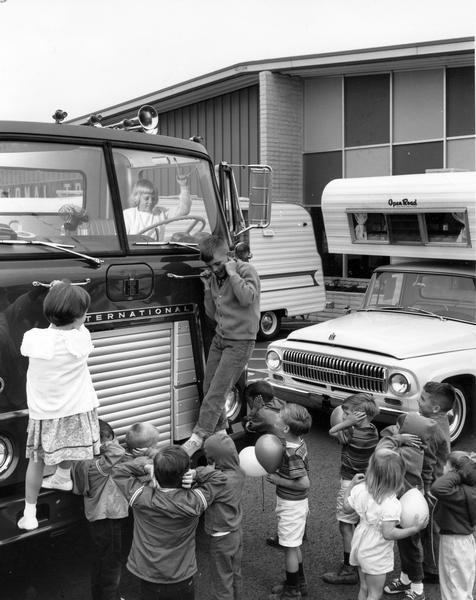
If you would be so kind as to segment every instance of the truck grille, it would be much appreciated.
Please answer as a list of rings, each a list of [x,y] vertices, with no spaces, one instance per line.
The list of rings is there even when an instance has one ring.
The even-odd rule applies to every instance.
[[[199,406],[199,399],[189,323],[185,321],[144,325],[92,333],[94,349],[89,358],[89,369],[100,404],[98,416],[110,423],[120,440],[132,424],[140,422],[152,424],[158,428],[162,444],[168,445],[175,439],[182,439],[189,436],[196,420]]]
[[[359,391],[385,393],[387,388],[386,379],[386,369],[382,366],[310,352],[286,350],[283,357],[283,371],[294,379],[301,380],[306,382],[328,384],[333,387]]]

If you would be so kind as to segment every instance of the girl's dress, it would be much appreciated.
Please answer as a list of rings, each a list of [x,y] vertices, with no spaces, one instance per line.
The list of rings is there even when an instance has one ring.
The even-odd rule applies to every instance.
[[[353,488],[348,499],[349,503],[358,514],[360,519],[353,536],[350,557],[350,564],[358,567],[365,573],[371,575],[380,575],[393,571],[394,565],[393,540],[386,540],[382,533],[382,522],[387,521],[400,521],[401,505],[395,494],[386,498],[379,505],[373,498],[368,491],[365,483],[361,483]]]
[[[28,433],[26,449],[26,457],[37,461],[41,459],[48,465],[56,465],[63,461],[90,459],[100,451],[99,428],[97,413],[98,401],[87,365],[88,356],[93,348],[89,331],[83,325],[79,329],[65,330],[57,329],[50,326],[48,329],[31,329],[25,333],[21,347],[21,354],[30,358],[27,374],[27,399],[29,411]]]

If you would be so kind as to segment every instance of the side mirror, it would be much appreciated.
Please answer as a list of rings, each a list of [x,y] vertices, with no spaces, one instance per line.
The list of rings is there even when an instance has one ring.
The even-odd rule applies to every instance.
[[[249,170],[249,208],[248,219],[250,227],[264,228],[269,226],[271,218],[271,175],[272,171],[269,166],[261,165],[250,165]]]

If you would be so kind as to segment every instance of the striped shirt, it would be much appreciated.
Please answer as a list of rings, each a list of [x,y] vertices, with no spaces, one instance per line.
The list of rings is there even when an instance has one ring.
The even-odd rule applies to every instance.
[[[342,431],[339,437],[343,444],[341,454],[341,477],[345,480],[351,480],[356,473],[365,473],[368,466],[369,460],[375,449],[379,440],[378,432],[375,426],[371,422],[368,425],[351,427]]]

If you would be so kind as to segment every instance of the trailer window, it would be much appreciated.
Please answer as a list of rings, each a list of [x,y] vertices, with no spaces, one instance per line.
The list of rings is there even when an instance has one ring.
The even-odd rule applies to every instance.
[[[207,161],[195,157],[117,148],[114,152],[114,159],[121,197],[125,227],[131,249],[144,250],[156,250],[157,246],[144,247],[143,242],[163,242],[174,241],[190,243],[198,243],[201,237],[220,228],[215,191],[210,166]]]
[[[459,212],[425,213],[425,219],[428,243],[441,243],[460,244],[467,245],[469,241],[468,237],[467,216],[466,210]]]
[[[98,253],[116,252],[119,248],[115,226],[102,148],[63,144],[49,144],[29,142],[1,142],[0,147],[0,239],[19,240],[40,240],[71,245],[80,252]],[[44,253],[45,249],[39,246],[0,245],[0,253]],[[108,223],[100,228],[96,227],[98,222]]]

